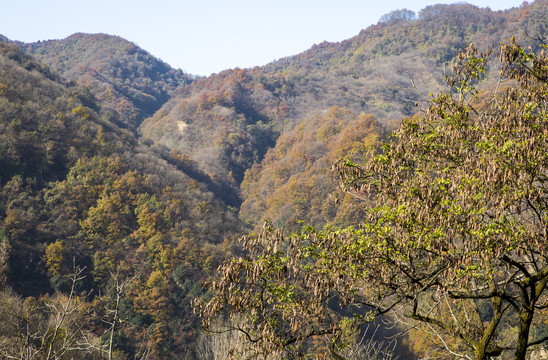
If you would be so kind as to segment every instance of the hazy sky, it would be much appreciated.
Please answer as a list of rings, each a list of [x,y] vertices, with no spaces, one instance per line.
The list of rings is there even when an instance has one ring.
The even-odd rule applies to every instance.
[[[174,67],[195,75],[206,75],[235,67],[242,68],[261,65],[282,57],[297,54],[322,41],[340,41],[358,34],[360,30],[378,22],[381,16],[393,10],[406,8],[417,12],[426,6],[438,3],[451,3],[456,1],[432,0],[207,0],[85,0],[0,0],[0,33],[11,39],[27,42],[64,38],[76,32],[113,34],[128,39]],[[520,6],[523,0],[467,0],[472,4],[497,10]]]

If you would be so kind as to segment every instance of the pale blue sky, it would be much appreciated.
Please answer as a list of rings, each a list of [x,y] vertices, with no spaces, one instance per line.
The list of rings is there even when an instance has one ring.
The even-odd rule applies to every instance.
[[[64,38],[76,32],[116,34],[135,43],[172,66],[191,74],[206,75],[230,68],[262,65],[279,58],[299,53],[322,41],[340,41],[358,34],[360,30],[376,23],[381,16],[393,10],[406,8],[417,12],[426,6],[438,3],[452,3],[456,1],[432,0],[201,0],[130,0],[0,0],[0,33],[11,39],[27,42]],[[520,6],[523,0],[467,0],[468,3],[497,10]]]

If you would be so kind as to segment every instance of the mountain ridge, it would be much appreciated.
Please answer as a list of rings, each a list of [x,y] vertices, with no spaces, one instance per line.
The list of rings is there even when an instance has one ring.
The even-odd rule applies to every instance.
[[[229,240],[243,230],[234,209],[230,209],[212,193],[200,172],[192,165],[163,148],[141,144],[133,132],[116,124],[98,101],[75,84],[59,80],[49,67],[25,53],[15,43],[0,43],[0,322],[5,325],[0,330],[0,358],[23,356],[20,352],[41,353],[51,333],[49,325],[55,323],[62,327],[69,347],[55,347],[56,354],[69,353],[78,358],[84,355],[73,349],[74,341],[82,343],[110,333],[104,308],[110,307],[113,276],[132,280],[132,293],[124,293],[124,324],[117,327],[117,347],[123,356],[136,357],[142,348],[157,359],[170,350],[183,355],[189,352],[186,344],[196,338],[197,320],[191,309],[192,299],[203,294],[202,287],[206,277],[232,249]],[[52,306],[61,303],[64,309],[75,303],[80,304],[59,324]],[[87,355],[102,359],[106,353],[101,344]],[[79,279],[75,288],[71,288],[71,280],[76,270]],[[17,326],[25,320],[30,326]]]
[[[111,116],[121,115],[117,123],[130,129],[135,130],[144,119],[152,114],[169,99],[179,85],[193,81],[193,77],[185,74],[180,70],[176,70],[131,42],[118,36],[103,34],[94,34],[76,33],[64,39],[43,41],[28,44],[20,43],[18,44],[29,54],[48,65],[67,80],[76,82],[80,87],[89,89],[97,99],[114,110]]]
[[[115,334],[119,358],[137,357],[143,348],[154,358],[198,357],[192,346],[197,343],[198,320],[191,310],[191,300],[207,294],[202,286],[224,259],[241,251],[234,239],[258,226],[265,217],[287,232],[298,231],[303,221],[314,226],[358,224],[364,216],[363,203],[340,192],[330,164],[342,158],[363,159],[361,154],[387,138],[388,131],[402,119],[419,113],[430,97],[425,93],[445,90],[444,77],[455,55],[473,41],[483,50],[494,48],[516,31],[523,42],[530,41],[526,34],[548,35],[548,1],[539,1],[499,13],[469,5],[437,5],[425,8],[414,21],[395,21],[373,25],[349,39],[336,43],[319,43],[302,53],[259,67],[227,70],[209,77],[197,77],[179,72],[126,39],[105,34],[75,34],[65,39],[26,44],[0,37],[0,301],[30,311],[35,298],[42,308],[69,295],[70,277],[77,263],[86,267],[81,292],[86,314],[81,314],[80,328],[89,323],[91,332],[103,336],[110,333],[105,329],[114,273],[133,281],[129,291],[123,297],[121,312],[124,322]],[[17,343],[16,331],[10,328],[0,334]],[[0,317],[11,319],[9,312],[0,305]],[[20,295],[9,295],[8,286]],[[26,306],[18,297],[29,298]]]
[[[414,21],[403,20],[372,25],[352,38],[336,43],[323,42],[300,54],[278,60],[260,67],[228,70],[183,86],[156,114],[146,119],[139,128],[144,138],[180,152],[197,162],[204,172],[229,180],[230,187],[235,193],[244,176],[245,170],[262,161],[267,149],[261,147],[253,156],[249,150],[257,149],[257,139],[271,147],[281,133],[290,131],[308,118],[324,113],[334,106],[348,109],[357,115],[361,113],[371,114],[387,128],[394,128],[403,117],[411,116],[427,103],[428,93],[436,93],[444,88],[444,74],[454,56],[472,42],[484,50],[495,47],[519,30],[543,36],[546,32],[540,25],[537,30],[534,24],[547,15],[546,1],[538,1],[528,5],[503,11],[493,11],[467,4],[439,5],[427,6]]]

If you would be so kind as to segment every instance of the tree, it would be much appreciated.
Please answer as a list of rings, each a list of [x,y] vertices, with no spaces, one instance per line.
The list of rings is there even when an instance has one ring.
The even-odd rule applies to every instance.
[[[5,231],[0,231],[0,291],[4,288],[6,281],[7,277],[7,273],[9,269],[9,257],[10,245],[8,241],[7,236]]]
[[[416,15],[414,11],[406,9],[397,9],[399,10],[395,10],[383,15],[379,20],[380,23],[386,23],[400,21],[408,21],[408,22],[416,20]]]
[[[110,292],[111,298],[106,300],[105,310],[108,317],[108,319],[102,321],[109,327],[107,331],[108,335],[108,342],[105,350],[107,359],[111,360],[116,357],[113,357],[116,353],[114,349],[115,344],[114,341],[114,337],[119,325],[123,322],[120,316],[120,307],[122,301],[126,295],[134,277],[127,277],[123,278],[120,274],[120,270],[119,266],[116,273],[110,273],[111,277],[112,287]]]
[[[207,333],[201,333],[196,342],[196,355],[199,360],[215,360],[226,359],[231,356],[242,359],[273,360],[283,359],[280,353],[270,354],[265,357],[255,351],[244,351],[245,347],[241,348],[241,344],[246,344],[245,335],[237,330],[237,325],[231,324],[222,324],[220,323],[212,326]]]
[[[250,346],[268,351],[286,350],[296,357],[302,352],[315,350],[321,340],[327,345],[333,358],[342,358],[342,350],[372,315],[390,314],[404,318],[433,335],[444,348],[445,356],[481,360],[509,354],[520,360],[548,339],[542,330],[546,323],[548,270],[548,113],[548,57],[542,52],[526,51],[512,39],[500,48],[500,80],[494,85],[486,75],[492,53],[478,54],[473,45],[459,55],[453,74],[446,78],[451,90],[433,99],[424,114],[403,121],[391,140],[368,153],[362,165],[340,160],[335,166],[345,190],[371,204],[362,226],[343,229],[326,228],[322,231],[306,227],[301,234],[286,236],[268,226],[260,234],[244,237],[243,244],[248,254],[225,264],[220,270],[221,277],[209,285],[214,299],[200,306],[206,327],[218,313],[244,317],[238,328],[247,335]]]
[[[0,359],[39,359],[52,360],[73,358],[92,359],[105,359],[101,356],[102,340],[87,328],[89,319],[82,308],[85,303],[81,297],[77,296],[75,288],[77,283],[82,280],[82,269],[76,268],[71,279],[71,287],[68,295],[57,294],[55,297],[45,296],[39,299],[32,298],[22,299],[8,289],[0,291],[0,321],[3,325],[0,329]]]
[[[54,275],[60,275],[61,268],[65,259],[65,249],[62,241],[58,240],[48,245],[45,252],[46,261],[46,265],[50,273]]]

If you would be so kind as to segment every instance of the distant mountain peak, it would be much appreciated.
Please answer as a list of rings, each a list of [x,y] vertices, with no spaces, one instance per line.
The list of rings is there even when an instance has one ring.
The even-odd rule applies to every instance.
[[[150,116],[164,104],[180,85],[193,81],[192,77],[172,68],[164,62],[150,54],[132,42],[115,35],[100,33],[96,34],[76,33],[66,38],[59,40],[51,40],[21,45],[27,52],[50,66],[68,80],[76,82],[80,87],[87,87],[96,98],[106,104],[121,116],[118,121],[118,125],[135,130],[144,119]]]

